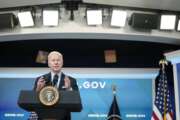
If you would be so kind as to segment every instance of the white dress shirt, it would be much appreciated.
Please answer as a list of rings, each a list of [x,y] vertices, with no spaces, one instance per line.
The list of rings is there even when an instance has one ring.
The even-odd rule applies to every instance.
[[[57,83],[55,87],[59,88],[61,78],[62,72],[57,73],[59,74],[53,72],[51,72],[51,81],[53,84],[53,79],[55,75],[56,74],[58,75],[58,79]]]

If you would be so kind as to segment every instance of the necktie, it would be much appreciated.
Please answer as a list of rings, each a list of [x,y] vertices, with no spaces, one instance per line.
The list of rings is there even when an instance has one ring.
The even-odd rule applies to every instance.
[[[58,76],[59,75],[55,74],[53,80],[53,86],[57,86],[56,85],[58,81]]]

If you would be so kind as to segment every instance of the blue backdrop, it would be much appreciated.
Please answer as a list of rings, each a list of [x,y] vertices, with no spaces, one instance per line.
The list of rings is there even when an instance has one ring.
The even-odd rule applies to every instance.
[[[77,78],[77,80],[80,91],[83,107],[82,112],[78,113],[72,113],[72,120],[105,120],[107,116],[109,109],[113,99],[112,89],[112,85],[116,85],[117,89],[117,99],[121,114],[122,120],[150,120],[152,111],[152,79],[135,79],[101,78]],[[29,113],[25,111],[18,107],[17,102],[18,97],[20,90],[32,90],[35,79],[31,78],[0,78],[0,95],[1,93],[0,102],[0,120],[9,120],[16,119],[27,120]]]
[[[179,100],[180,101],[180,64],[179,62],[176,66],[177,68],[177,81],[178,85],[176,86],[178,86],[177,91],[178,89],[178,95],[177,95],[179,98],[178,97]],[[180,102],[179,102],[179,109],[178,107],[179,111],[179,119],[180,117]],[[176,94],[177,94],[177,93],[176,92]]]

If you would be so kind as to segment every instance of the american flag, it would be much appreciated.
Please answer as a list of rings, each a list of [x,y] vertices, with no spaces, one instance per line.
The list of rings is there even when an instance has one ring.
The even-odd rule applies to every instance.
[[[164,69],[163,68],[160,72],[159,79],[157,79],[158,81],[158,83],[156,91],[155,100],[153,106],[153,111],[152,115],[151,120],[173,120],[173,112],[170,96],[170,92],[168,86],[166,73]]]

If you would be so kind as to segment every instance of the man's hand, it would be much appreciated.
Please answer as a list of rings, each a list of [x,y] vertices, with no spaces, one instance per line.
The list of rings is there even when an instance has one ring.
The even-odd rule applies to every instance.
[[[37,92],[41,90],[45,85],[45,79],[42,77],[41,76],[38,80],[36,90]]]
[[[63,87],[67,89],[70,89],[71,87],[71,83],[70,79],[66,76],[64,80],[64,86]]]

